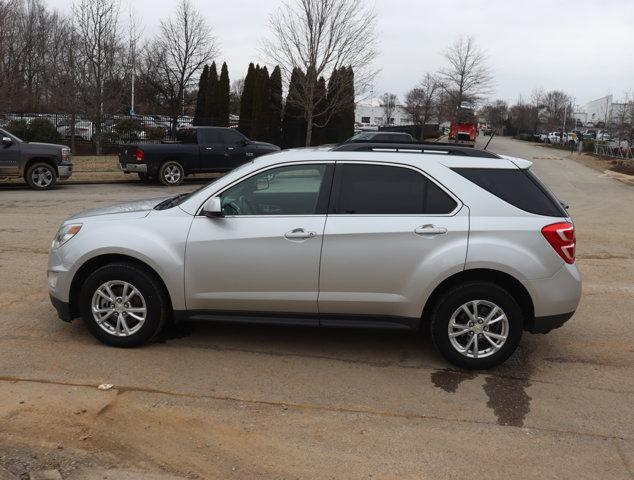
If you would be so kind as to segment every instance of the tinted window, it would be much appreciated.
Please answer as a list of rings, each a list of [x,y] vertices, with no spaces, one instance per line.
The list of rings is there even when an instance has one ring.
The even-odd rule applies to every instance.
[[[245,138],[242,134],[237,131],[229,129],[224,130],[220,130],[222,143],[231,144],[238,144],[244,142]]]
[[[552,216],[556,217],[567,216],[567,214],[558,201],[530,170],[517,169],[459,168],[455,168],[454,171],[496,196],[516,207],[525,211],[539,215]]]
[[[327,173],[328,165],[310,165],[298,165],[275,168],[250,177],[227,190],[221,194],[221,200],[222,210],[225,215],[307,215],[325,213],[330,183]]]
[[[338,202],[335,206],[335,213],[342,214],[447,214],[454,210],[457,203],[439,187],[423,175],[413,170],[406,168],[377,165],[345,164],[340,166],[341,172],[340,183],[338,187]]]
[[[193,129],[181,129],[177,131],[176,137],[178,141],[182,143],[187,144],[197,143],[197,134],[196,129]]]

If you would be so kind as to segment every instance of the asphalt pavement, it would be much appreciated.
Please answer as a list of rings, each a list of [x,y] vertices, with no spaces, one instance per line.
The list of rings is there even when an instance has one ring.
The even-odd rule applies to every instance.
[[[578,237],[577,257],[584,280],[584,295],[576,315],[562,328],[547,335],[525,335],[516,354],[502,366],[485,372],[454,371],[433,349],[429,339],[412,333],[191,323],[167,332],[157,344],[130,350],[109,348],[96,342],[79,320],[69,324],[59,321],[47,298],[46,267],[49,244],[60,222],[74,212],[113,203],[192,190],[201,186],[200,181],[169,189],[139,184],[68,185],[49,192],[34,192],[19,184],[0,187],[0,467],[18,476],[35,469],[57,469],[64,478],[81,478],[76,472],[130,470],[190,478],[327,479],[397,478],[401,479],[498,478],[632,479],[634,462],[634,188],[566,158],[569,153],[499,137],[492,140],[489,150],[533,160],[535,172],[570,206]],[[107,391],[96,388],[103,383],[115,385]]]

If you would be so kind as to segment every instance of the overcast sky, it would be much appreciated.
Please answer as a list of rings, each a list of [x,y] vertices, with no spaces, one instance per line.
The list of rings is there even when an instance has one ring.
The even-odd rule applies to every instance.
[[[473,35],[481,48],[487,52],[490,66],[495,78],[493,97],[515,102],[521,94],[526,99],[535,88],[562,89],[574,97],[579,105],[607,94],[613,94],[616,102],[628,92],[634,92],[634,0],[451,0],[447,1],[411,0],[367,0],[367,6],[373,6],[377,14],[377,29],[380,53],[375,64],[382,70],[375,81],[374,98],[385,92],[394,92],[401,98],[413,87],[424,73],[437,71],[444,63],[442,52],[460,35]],[[261,61],[259,49],[262,38],[268,35],[268,15],[282,3],[276,0],[193,0],[194,5],[203,13],[219,41],[221,52],[217,60],[228,62],[231,80],[245,76],[249,61]],[[160,19],[173,14],[175,0],[122,0],[122,17],[126,16],[131,1],[142,20],[146,37],[156,33]],[[69,0],[47,0],[48,4],[63,12],[70,10]]]

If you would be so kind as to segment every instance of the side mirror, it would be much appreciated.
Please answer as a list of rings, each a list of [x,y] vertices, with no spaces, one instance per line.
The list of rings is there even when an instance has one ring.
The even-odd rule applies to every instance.
[[[208,217],[214,218],[215,217],[222,217],[223,215],[222,210],[221,201],[220,197],[212,197],[205,203],[202,210],[202,214]]]
[[[11,138],[9,137],[2,137],[2,143],[4,146],[8,146],[12,145],[13,142]]]
[[[244,139],[239,142],[239,144],[243,146],[246,146],[250,143],[249,140]]]

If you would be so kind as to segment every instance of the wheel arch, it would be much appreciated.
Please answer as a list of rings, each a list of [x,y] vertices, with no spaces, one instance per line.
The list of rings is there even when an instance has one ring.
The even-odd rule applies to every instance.
[[[23,171],[22,172],[22,176],[26,177],[27,172],[32,165],[36,163],[45,163],[49,165],[54,169],[56,176],[59,176],[58,166],[55,158],[42,156],[35,156],[28,158],[24,165]]]
[[[154,268],[141,260],[124,254],[103,254],[92,258],[85,262],[76,272],[72,280],[69,292],[69,303],[71,318],[76,318],[80,316],[79,295],[81,287],[85,280],[96,270],[106,265],[114,263],[126,263],[134,265],[143,269],[157,280],[168,303],[170,311],[172,311],[172,305],[171,296],[167,287],[164,281]]]
[[[185,174],[186,175],[190,174],[186,166],[186,162],[181,158],[177,156],[173,156],[171,155],[164,158],[163,157],[159,163],[158,162],[157,175],[159,173],[163,165],[168,162],[171,161],[175,162],[181,165]]]
[[[432,292],[425,303],[421,319],[425,322],[429,322],[431,313],[434,306],[440,297],[447,289],[464,282],[469,281],[487,281],[495,284],[508,291],[515,299],[520,307],[524,316],[524,325],[526,329],[530,325],[534,316],[534,306],[532,298],[525,286],[518,280],[510,274],[498,270],[486,269],[469,269],[453,274],[441,282]]]

